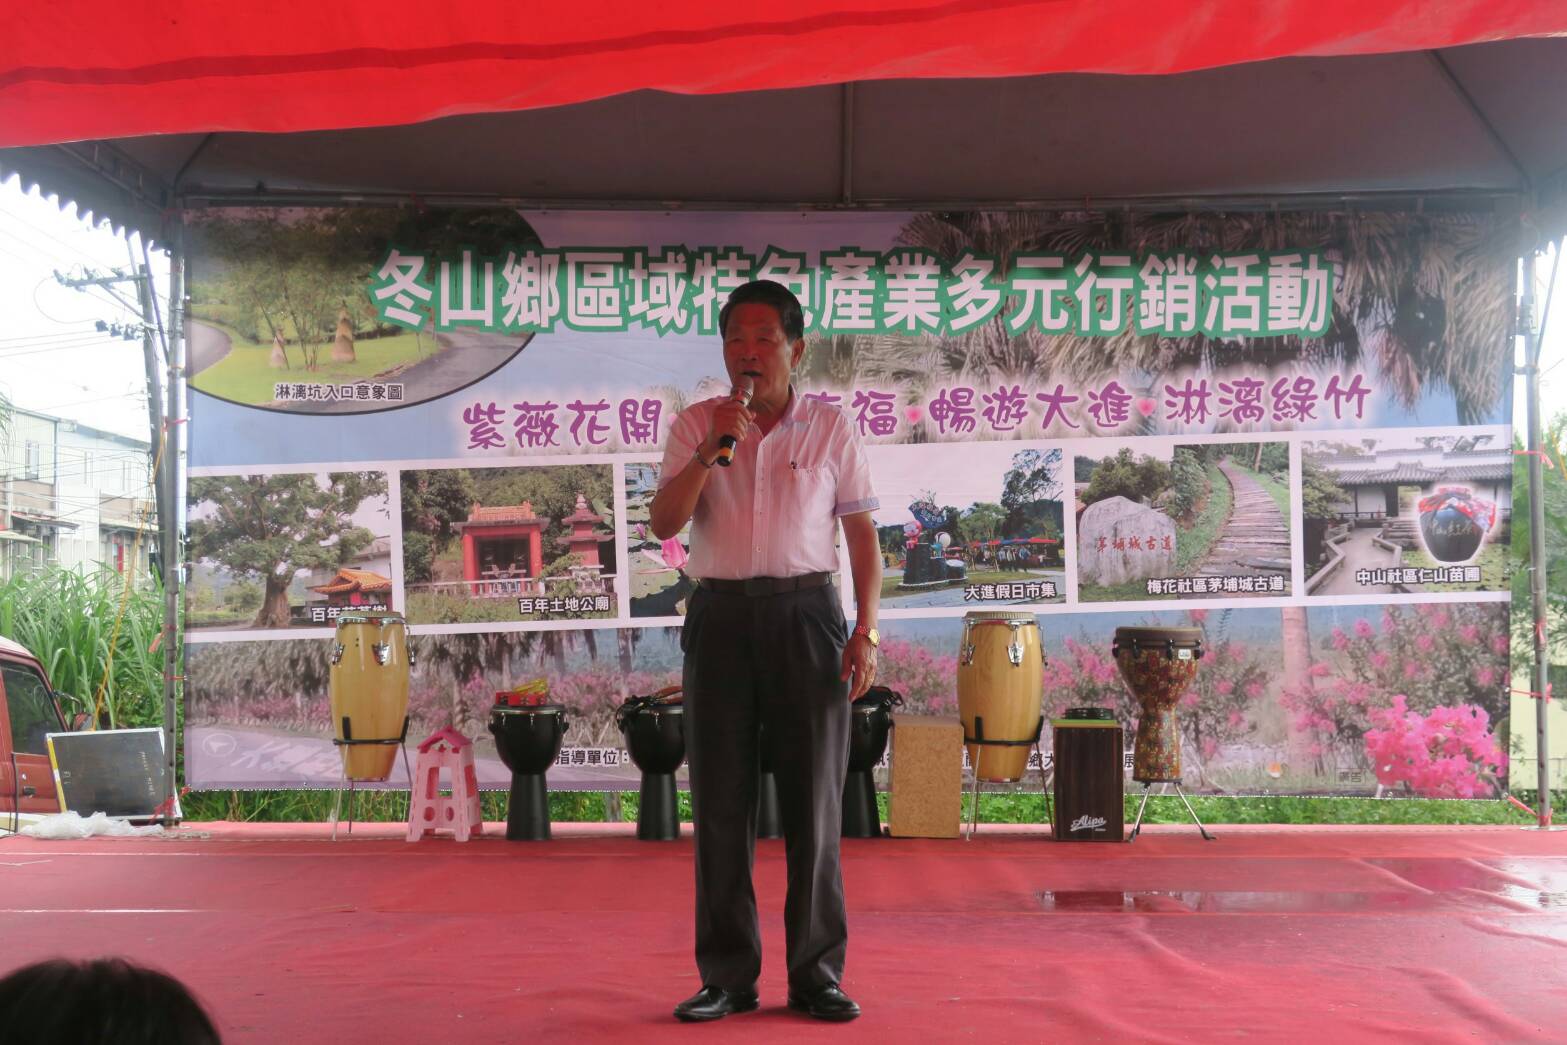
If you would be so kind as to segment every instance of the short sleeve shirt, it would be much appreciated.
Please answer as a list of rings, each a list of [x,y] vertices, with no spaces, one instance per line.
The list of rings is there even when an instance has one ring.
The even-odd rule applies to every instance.
[[[865,449],[848,416],[837,407],[792,393],[789,406],[765,439],[754,424],[749,437],[738,444],[730,467],[714,466],[692,515],[689,572],[698,577],[735,580],[757,577],[785,577],[838,570],[836,542],[839,517],[878,509]],[[709,431],[712,413],[725,397],[717,397],[693,405],[678,416],[671,427],[660,475],[661,488],[687,467],[703,467],[692,460],[694,452]]]

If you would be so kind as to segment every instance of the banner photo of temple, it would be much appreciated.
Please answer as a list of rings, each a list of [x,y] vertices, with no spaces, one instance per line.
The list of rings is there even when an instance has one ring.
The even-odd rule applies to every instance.
[[[508,776],[483,725],[496,696],[532,684],[569,709],[564,746],[548,783],[563,790],[636,787],[613,713],[622,702],[680,682],[680,628],[693,585],[690,531],[659,541],[648,525],[670,424],[690,404],[730,393],[716,322],[729,290],[755,277],[788,285],[806,308],[805,348],[794,390],[845,411],[868,450],[883,561],[881,678],[919,712],[952,709],[963,613],[996,608],[1034,615],[1044,638],[1047,706],[1111,706],[1132,727],[1137,713],[1108,653],[1116,626],[1200,627],[1207,652],[1181,715],[1186,788],[1208,792],[1493,795],[1505,786],[1509,748],[1505,553],[1511,536],[1510,318],[1515,242],[1498,218],[1469,213],[735,212],[543,212],[298,208],[279,214],[216,209],[190,219],[192,576],[188,640],[187,766],[193,787],[336,787],[340,776],[326,708],[333,621],[351,606],[404,613],[417,662],[410,688],[410,738],[450,726],[475,740],[481,784],[502,788]]]

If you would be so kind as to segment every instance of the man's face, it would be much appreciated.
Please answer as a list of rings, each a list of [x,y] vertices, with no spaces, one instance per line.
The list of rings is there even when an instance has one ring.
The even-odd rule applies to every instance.
[[[785,335],[778,311],[770,305],[759,303],[745,303],[736,306],[730,314],[724,336],[724,360],[731,381],[738,385],[742,376],[749,376],[755,384],[754,397],[780,407],[787,399],[790,373],[803,354],[804,340],[790,342]]]

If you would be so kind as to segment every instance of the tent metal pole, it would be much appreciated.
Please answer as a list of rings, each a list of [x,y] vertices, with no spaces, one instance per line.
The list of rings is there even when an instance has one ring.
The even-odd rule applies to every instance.
[[[184,310],[183,265],[183,238],[177,230],[170,255],[167,355],[167,442],[164,458],[165,501],[169,508],[167,517],[162,520],[164,548],[163,563],[164,602],[163,639],[164,667],[163,703],[167,789],[164,822],[167,827],[175,825],[178,794],[176,732],[182,675],[179,669],[182,642],[178,630],[182,565],[180,523],[183,433],[184,357],[183,330]]]
[[[1535,286],[1535,252],[1532,246],[1523,257],[1523,281],[1519,327],[1524,339],[1527,416],[1528,486],[1530,501],[1530,575],[1533,657],[1530,689],[1536,706],[1537,753],[1538,827],[1549,830],[1552,821],[1548,735],[1548,686],[1546,581],[1548,568],[1544,535],[1543,446],[1540,397],[1539,336],[1534,328]]]
[[[855,85],[851,80],[842,85],[840,95],[841,136],[840,141],[840,171],[841,203],[846,206],[851,206],[855,203],[853,180],[855,126],[854,125]]]
[[[844,160],[854,158],[840,146],[840,183],[833,199],[779,201],[735,198],[689,200],[613,197],[537,197],[497,194],[466,194],[402,190],[338,191],[323,189],[214,188],[197,185],[179,191],[179,207],[239,208],[329,206],[406,207],[414,194],[427,206],[454,209],[504,207],[528,210],[651,211],[711,212],[736,211],[793,212],[961,210],[1031,211],[1082,210],[1084,199],[1049,197],[1020,199],[865,197],[854,188],[851,169],[848,187],[853,202],[843,203]],[[1094,209],[1145,211],[1275,211],[1281,206],[1303,210],[1342,209],[1347,206],[1394,210],[1511,212],[1520,195],[1516,188],[1500,189],[1432,189],[1337,191],[1240,195],[1162,195],[1094,197]]]

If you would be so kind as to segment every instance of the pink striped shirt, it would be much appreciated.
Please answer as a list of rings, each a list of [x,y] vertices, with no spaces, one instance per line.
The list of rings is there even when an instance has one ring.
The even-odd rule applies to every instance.
[[[688,572],[697,577],[734,580],[756,577],[785,577],[838,570],[836,543],[839,517],[878,509],[865,450],[850,418],[839,408],[794,393],[781,418],[765,438],[754,424],[749,437],[738,444],[730,467],[714,466],[699,499],[692,520]],[[661,487],[687,467],[702,467],[691,458],[709,431],[712,413],[727,397],[717,397],[693,405],[678,416],[671,428],[660,473]]]

